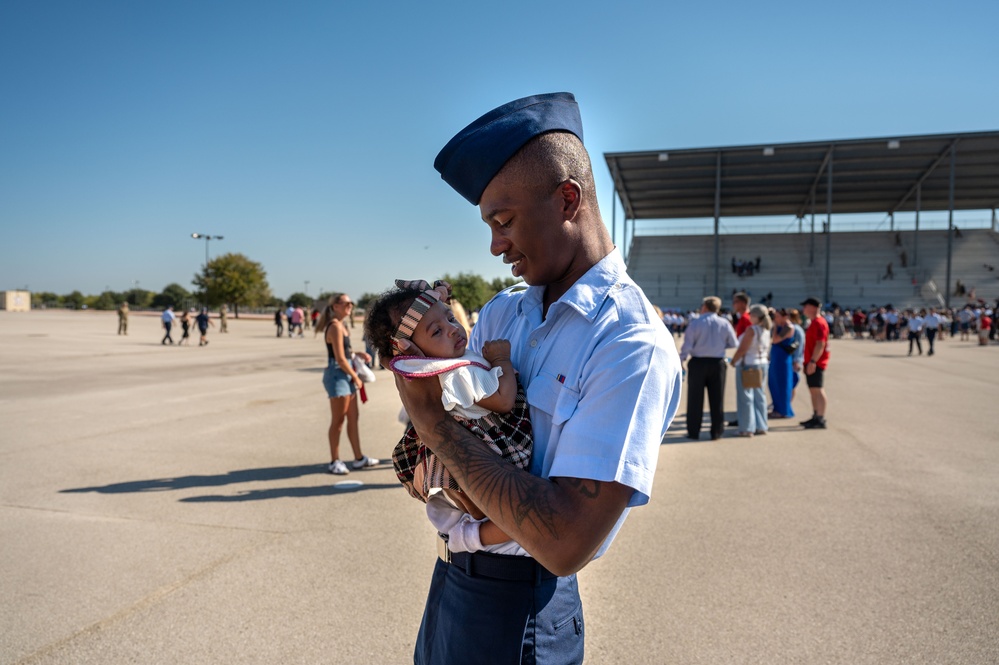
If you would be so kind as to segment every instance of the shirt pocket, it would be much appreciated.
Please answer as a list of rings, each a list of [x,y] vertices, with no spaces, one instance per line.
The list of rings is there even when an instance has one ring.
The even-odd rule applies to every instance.
[[[577,408],[580,396],[579,391],[566,386],[553,377],[543,374],[533,378],[527,392],[527,399],[530,406],[545,412],[551,417],[553,425],[561,425],[571,417]]]

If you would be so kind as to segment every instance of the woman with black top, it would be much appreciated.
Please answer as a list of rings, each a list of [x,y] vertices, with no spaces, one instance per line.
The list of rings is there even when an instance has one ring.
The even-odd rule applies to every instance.
[[[189,312],[185,310],[181,317],[182,336],[178,344],[179,345],[189,344],[190,340],[190,334],[191,318]]]
[[[359,440],[357,392],[361,387],[362,383],[351,364],[352,354],[349,333],[342,322],[351,313],[353,303],[347,293],[332,297],[319,322],[325,331],[324,336],[327,349],[328,363],[323,375],[323,383],[329,397],[332,417],[328,433],[331,461],[328,468],[329,472],[336,475],[344,475],[350,472],[347,467],[339,458],[339,441],[345,419],[347,424],[347,435],[355,457],[351,464],[354,470],[377,465],[380,461],[362,454]],[[359,352],[355,354],[369,363],[371,358],[367,353]]]

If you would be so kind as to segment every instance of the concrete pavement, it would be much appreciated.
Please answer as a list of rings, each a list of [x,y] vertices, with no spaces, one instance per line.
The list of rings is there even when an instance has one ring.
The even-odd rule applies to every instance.
[[[409,663],[434,556],[434,532],[387,466],[335,478],[324,473],[329,408],[320,381],[326,353],[320,339],[276,339],[269,321],[232,319],[228,336],[211,329],[208,347],[162,347],[158,318],[132,315],[128,337],[117,337],[115,313],[39,311],[23,314],[0,312],[0,427],[0,663]],[[906,345],[834,340],[828,377],[830,430],[804,432],[791,421],[774,421],[766,438],[686,441],[681,414],[662,447],[652,504],[634,511],[611,551],[580,574],[587,626],[587,663],[999,663],[999,439],[994,418],[999,381],[999,346],[982,348],[948,338],[933,358],[905,356]],[[387,372],[379,372],[360,415],[364,452],[386,459],[400,434],[399,401]],[[804,386],[794,405],[802,419],[810,415]],[[734,411],[731,376],[726,405]]]

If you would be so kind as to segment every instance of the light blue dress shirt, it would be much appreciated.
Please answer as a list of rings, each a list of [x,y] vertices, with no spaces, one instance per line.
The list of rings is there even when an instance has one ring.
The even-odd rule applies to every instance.
[[[542,477],[568,477],[618,482],[634,489],[629,508],[649,502],[661,441],[677,410],[681,391],[680,361],[673,340],[642,291],[627,274],[621,255],[616,249],[590,269],[548,310],[547,318],[542,318],[544,287],[512,287],[500,293],[483,308],[468,345],[478,353],[486,340],[507,339],[511,341],[511,361],[525,390],[530,409],[534,438],[532,473]],[[607,549],[627,515],[627,509],[599,550],[598,557]]]
[[[738,343],[733,326],[727,319],[715,313],[704,313],[690,321],[684,335],[684,340],[681,348],[680,359],[685,360],[690,357],[703,358],[716,358],[720,359],[726,356],[726,349],[737,347]]]

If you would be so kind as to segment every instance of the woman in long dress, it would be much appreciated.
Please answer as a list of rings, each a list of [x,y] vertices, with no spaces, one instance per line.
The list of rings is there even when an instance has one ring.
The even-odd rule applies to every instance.
[[[787,317],[787,312],[782,309],[773,311],[775,327],[773,331],[768,380],[768,385],[773,406],[768,418],[779,419],[795,416],[791,403],[793,386],[793,358],[796,346],[794,329]]]

